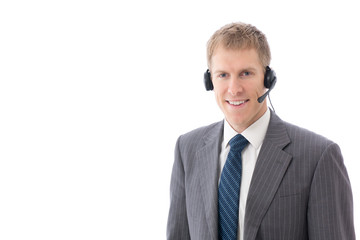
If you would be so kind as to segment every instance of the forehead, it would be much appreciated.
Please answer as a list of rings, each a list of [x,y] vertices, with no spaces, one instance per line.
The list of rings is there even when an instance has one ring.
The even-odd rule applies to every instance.
[[[258,53],[255,48],[230,49],[220,46],[215,50],[211,60],[211,68],[221,69],[234,68],[262,68],[262,66]]]

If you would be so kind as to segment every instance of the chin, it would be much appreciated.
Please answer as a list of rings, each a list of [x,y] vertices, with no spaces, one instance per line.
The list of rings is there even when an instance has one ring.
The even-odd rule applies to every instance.
[[[229,123],[234,129],[235,130],[237,131],[241,128],[245,128],[243,127],[247,128],[248,127],[247,124],[249,122],[246,118],[240,117],[228,117],[230,118],[226,118]]]

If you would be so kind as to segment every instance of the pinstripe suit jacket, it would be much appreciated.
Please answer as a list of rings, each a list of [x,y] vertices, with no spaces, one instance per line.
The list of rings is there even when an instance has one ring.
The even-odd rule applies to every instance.
[[[264,239],[285,240],[304,240],[308,239],[335,240],[350,240],[355,239],[353,220],[353,208],[351,188],[349,180],[339,147],[334,143],[316,134],[282,121],[277,115],[272,112],[269,125],[254,171],[248,195],[245,215],[244,240],[260,240]],[[167,240],[213,240],[218,239],[218,213],[217,202],[218,196],[219,156],[223,134],[223,121],[198,129],[181,136],[177,141],[170,190],[171,198],[167,229]]]

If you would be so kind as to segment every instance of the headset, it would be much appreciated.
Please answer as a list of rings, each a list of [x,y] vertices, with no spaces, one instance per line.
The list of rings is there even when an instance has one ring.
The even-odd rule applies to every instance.
[[[265,88],[270,89],[256,100],[260,103],[264,101],[266,97],[275,86],[277,79],[275,71],[274,71],[268,66],[267,65],[266,70],[264,77],[264,84]],[[204,80],[205,88],[208,92],[209,91],[213,90],[213,84],[211,78],[211,74],[209,70],[208,68],[204,74]]]

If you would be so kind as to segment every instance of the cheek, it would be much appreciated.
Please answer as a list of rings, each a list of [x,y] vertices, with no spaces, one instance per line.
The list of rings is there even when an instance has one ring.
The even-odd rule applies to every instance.
[[[266,90],[264,86],[263,81],[257,81],[257,84],[253,84],[248,86],[247,91],[248,89],[248,93],[250,93],[255,96],[259,96],[263,94],[265,91]]]
[[[219,99],[223,97],[225,92],[226,92],[226,89],[224,88],[225,87],[219,84],[215,84],[217,85],[214,85],[214,89],[213,90],[217,99]]]
[[[220,99],[224,98],[222,96],[224,95],[220,94],[221,93],[217,91],[216,92],[214,88],[214,92],[217,103],[220,105],[222,100]]]
[[[224,96],[223,92],[220,92],[219,89],[216,89],[216,91],[214,87],[214,94],[216,102],[219,108],[223,110],[224,106]]]

